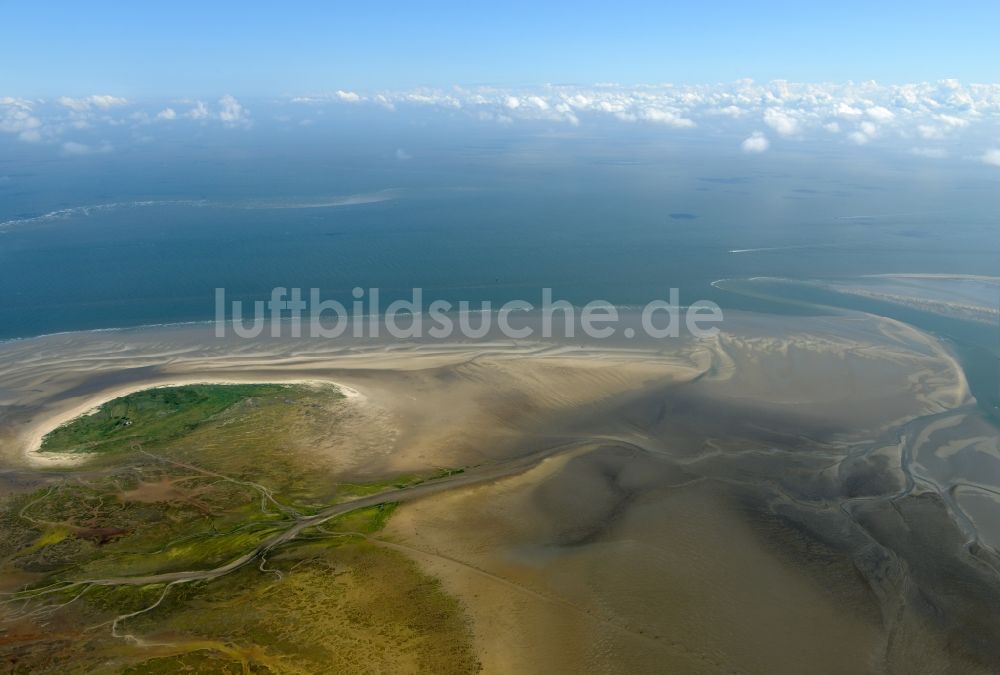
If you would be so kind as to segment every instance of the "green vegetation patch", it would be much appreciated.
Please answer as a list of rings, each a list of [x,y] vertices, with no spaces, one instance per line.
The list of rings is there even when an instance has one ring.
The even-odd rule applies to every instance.
[[[117,398],[102,405],[94,413],[80,417],[46,435],[41,446],[41,451],[74,453],[85,452],[105,453],[129,449],[137,444],[155,446],[183,436],[234,405],[254,399],[281,395],[288,390],[288,386],[271,384],[248,384],[244,385],[192,385],[149,389]]]
[[[116,399],[50,433],[43,441],[43,451],[93,453],[85,472],[58,473],[36,490],[0,499],[0,577],[11,581],[0,604],[0,662],[19,672],[113,670],[117,672],[475,672],[478,668],[468,623],[460,604],[403,554],[370,536],[384,528],[399,504],[390,502],[357,509],[303,531],[299,537],[265,551],[237,570],[204,582],[196,574],[255,552],[269,538],[334,503],[448,477],[464,470],[446,469],[353,483],[338,483],[334,460],[312,451],[312,441],[336,432],[344,411],[336,388],[274,385],[194,385],[151,389]],[[115,585],[117,578],[189,571],[184,584]]]
[[[377,532],[384,528],[391,516],[398,506],[398,503],[391,502],[360,509],[350,512],[331,521],[322,528],[326,530],[341,533],[349,533],[372,534]]]
[[[172,585],[65,587],[42,599],[54,611],[17,613],[10,646],[0,645],[0,655],[25,672],[44,670],[103,671],[112,662],[116,672],[229,672],[233,673],[412,672],[476,673],[480,668],[469,622],[462,605],[405,555],[366,538],[341,536],[345,532],[372,533],[382,528],[398,506],[392,502],[350,512],[271,552],[268,556],[216,579]],[[143,644],[131,644],[110,632],[116,618],[118,635],[132,635]]]
[[[123,628],[150,640],[200,647],[207,639],[230,646],[231,655],[214,654],[215,662],[199,662],[202,667],[214,669],[243,667],[278,672],[409,672],[470,673],[479,671],[468,620],[459,602],[444,591],[438,581],[426,575],[405,555],[362,540],[336,544],[329,540],[293,543],[267,561],[267,573],[251,566],[213,581],[170,588],[167,604],[125,622]],[[135,664],[138,672],[148,672],[147,667],[173,671],[193,662],[191,653]]]
[[[464,473],[464,468],[441,468],[431,474],[405,474],[389,480],[376,481],[361,483],[341,483],[337,485],[337,495],[341,498],[354,498],[367,496],[391,490],[415,486],[426,482]]]

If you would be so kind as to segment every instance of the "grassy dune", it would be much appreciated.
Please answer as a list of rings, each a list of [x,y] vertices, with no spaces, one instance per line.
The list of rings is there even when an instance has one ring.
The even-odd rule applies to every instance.
[[[397,505],[388,503],[346,513],[269,552],[265,557],[220,578],[172,585],[127,586],[71,585],[75,581],[209,569],[251,552],[267,537],[327,505],[453,474],[455,469],[427,475],[386,476],[364,483],[340,480],[299,449],[295,436],[327,427],[345,401],[336,389],[277,385],[196,385],[147,390],[116,399],[52,432],[44,440],[43,451],[88,453],[91,461],[86,475],[65,475],[32,493],[7,499],[0,510],[0,578],[18,580],[18,594],[0,602],[0,661],[16,672],[56,669],[132,672],[309,672],[350,670],[468,672],[478,669],[463,609],[404,555],[367,540],[387,523]]]
[[[251,384],[247,385],[197,385],[157,388],[138,392],[107,402],[91,414],[80,417],[46,435],[41,446],[42,452],[109,452],[128,449],[135,443],[161,445],[184,436],[236,404],[258,397],[269,397],[278,395],[288,390],[287,386],[268,384]]]

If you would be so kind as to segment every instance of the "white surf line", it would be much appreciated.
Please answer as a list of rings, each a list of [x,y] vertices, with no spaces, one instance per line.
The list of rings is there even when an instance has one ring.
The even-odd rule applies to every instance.
[[[743,278],[724,278],[713,281],[710,284],[711,287],[718,288],[722,290],[726,290],[720,285],[726,282],[736,282],[745,281],[749,282],[766,281],[773,281],[799,283],[810,283],[805,280],[794,279],[786,277],[754,276],[755,277]]]
[[[91,329],[58,331],[33,335],[0,339],[0,345],[38,339],[67,336],[106,333],[124,332],[138,330],[162,328],[171,328],[202,325],[211,325],[215,323],[215,319],[206,319],[204,320],[197,320],[144,324],[129,326],[115,326]],[[4,233],[0,229],[0,234]]]
[[[835,217],[835,220],[843,220],[847,221],[858,220],[870,220],[884,218],[900,218],[927,215],[930,215],[934,213],[941,213],[941,211],[937,211],[935,212],[912,212],[906,213],[884,214],[857,215],[839,216]]]
[[[729,250],[728,253],[733,254],[738,254],[775,251],[791,250],[817,248],[824,248],[834,246],[831,244],[812,244],[808,245],[799,245],[787,246],[734,249]]]
[[[995,276],[953,273],[887,273],[885,274],[874,274],[860,275],[860,278],[917,279],[938,280],[960,280],[977,281],[993,283],[1000,282],[1000,276]]]
[[[90,216],[92,212],[109,211],[128,208],[140,208],[154,206],[203,206],[209,203],[204,200],[136,200],[128,201],[76,206],[59,209],[35,216],[11,219],[0,223],[0,232],[18,226],[55,220],[67,219],[76,216]]]
[[[272,209],[276,210],[293,209],[318,209],[345,206],[371,204],[394,200],[399,198],[401,190],[394,187],[369,193],[362,193],[319,201],[284,201],[239,202],[228,205],[234,208],[249,209]]]
[[[280,201],[256,201],[250,200],[230,202],[213,201],[204,199],[196,200],[183,199],[167,200],[138,200],[74,206],[54,210],[35,216],[15,218],[0,222],[0,233],[17,227],[56,220],[64,220],[77,216],[87,217],[99,212],[158,206],[178,206],[227,208],[251,210],[262,209],[310,209],[333,208],[343,206],[370,204],[399,199],[401,190],[397,188],[389,188],[379,191],[326,198],[315,201],[296,200]]]

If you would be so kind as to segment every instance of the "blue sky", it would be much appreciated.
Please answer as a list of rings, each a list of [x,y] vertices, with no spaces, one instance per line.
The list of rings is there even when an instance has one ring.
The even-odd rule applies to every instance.
[[[526,85],[548,83],[697,83],[726,82],[746,77],[758,80],[828,81],[867,80],[896,83],[957,78],[966,82],[995,82],[1000,61],[1000,3],[861,2],[817,3],[796,2],[570,3],[505,2],[501,3],[437,2],[178,2],[130,3],[89,0],[85,2],[3,2],[0,11],[0,96],[86,95],[98,91],[127,97],[206,96],[227,92],[240,96],[293,94],[342,88],[366,90],[459,84]]]

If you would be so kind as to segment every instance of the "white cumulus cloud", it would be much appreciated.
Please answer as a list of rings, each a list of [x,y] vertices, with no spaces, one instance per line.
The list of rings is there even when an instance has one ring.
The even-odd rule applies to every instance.
[[[198,120],[203,120],[209,118],[210,114],[206,105],[201,101],[196,101],[194,105],[185,115],[187,118]]]
[[[836,106],[833,113],[838,117],[846,119],[853,119],[861,116],[864,112],[844,101],[840,101]]]
[[[770,148],[770,143],[767,137],[761,132],[755,130],[752,135],[744,140],[741,144],[742,151],[749,154],[758,154],[766,151]]]
[[[533,106],[539,110],[548,110],[550,106],[544,99],[536,95],[532,96],[529,96],[526,100],[527,103]]]
[[[232,127],[239,126],[249,126],[251,122],[249,111],[244,108],[236,98],[228,94],[219,99],[219,107],[218,118],[224,125]]]
[[[745,152],[766,152],[775,138],[793,138],[805,144],[845,142],[924,157],[946,156],[993,165],[994,154],[968,153],[965,146],[995,148],[1000,137],[1000,84],[966,84],[956,80],[885,85],[874,82],[821,83],[741,80],[722,84],[637,84],[547,85],[531,87],[485,85],[372,91],[336,89],[328,93],[289,97],[273,104],[292,107],[264,112],[287,124],[323,124],[330,119],[321,108],[341,104],[372,106],[402,117],[419,107],[423,114],[466,115],[469,119],[506,126],[525,124],[563,125],[569,135],[573,127],[644,123],[666,129],[696,129],[707,138],[738,138]],[[116,127],[132,129],[131,140],[150,139],[154,121],[178,120],[177,129],[187,128],[179,120],[194,120],[204,127],[214,124],[234,128],[250,128],[254,122],[248,110],[232,95],[217,99],[164,101],[158,105],[135,102],[106,93],[79,97],[67,96],[45,100],[0,96],[0,135],[45,145],[69,155],[81,150],[69,139],[101,138],[104,128],[117,143],[122,133],[110,131]],[[89,140],[91,152],[103,147]]]
[[[1000,167],[1000,149],[989,149],[981,156],[981,161],[986,164]]]
[[[41,139],[41,133],[42,121],[33,114],[30,106],[14,99],[4,99],[0,108],[0,132],[16,134],[20,140],[27,142],[35,142]]]
[[[764,113],[763,119],[766,124],[773,129],[780,135],[785,136],[794,136],[800,133],[801,127],[799,121],[786,112],[775,108],[769,108]]]
[[[890,122],[895,119],[895,113],[883,106],[874,106],[867,109],[866,114],[872,119],[879,122]]]
[[[63,96],[58,99],[58,103],[63,106],[77,112],[83,112],[95,108],[106,110],[116,106],[126,105],[128,103],[127,99],[108,95],[92,95],[87,97],[77,98]]]
[[[690,119],[683,117],[672,111],[664,110],[650,107],[643,110],[640,114],[642,119],[651,122],[668,126],[683,128],[695,127],[695,123]]]

